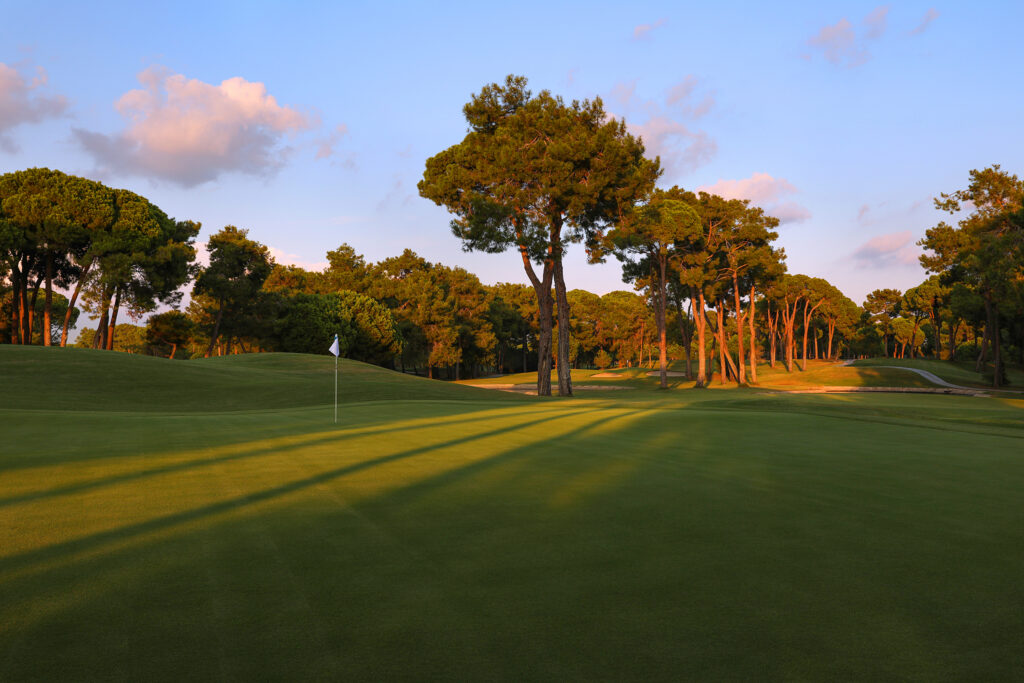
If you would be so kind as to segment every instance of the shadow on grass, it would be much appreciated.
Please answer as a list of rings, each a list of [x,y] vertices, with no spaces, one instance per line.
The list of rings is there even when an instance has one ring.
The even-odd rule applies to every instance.
[[[382,434],[392,434],[422,429],[432,426],[431,424],[416,424],[404,426],[389,425],[370,429],[344,429],[340,434],[338,429],[277,443],[214,457],[201,458],[82,482],[53,489],[0,498],[0,507],[61,496],[81,493],[113,485],[142,480],[151,477],[188,471],[193,469],[262,456],[276,454],[327,443],[342,442],[353,439]],[[444,426],[460,426],[493,419],[489,416],[443,421]],[[161,453],[149,453],[138,457],[159,457]]]
[[[554,415],[453,439],[440,443],[411,449],[339,467],[282,485],[150,520],[97,533],[80,538],[0,558],[0,572],[15,571],[31,565],[93,550],[105,544],[123,540],[216,515],[241,509],[254,504],[268,501],[371,468],[491,437],[560,420],[590,412],[595,409],[584,409]],[[340,438],[336,436],[319,438],[318,443],[327,443]],[[252,451],[257,454],[264,454],[277,450],[260,448]],[[252,457],[251,453],[235,457]]]

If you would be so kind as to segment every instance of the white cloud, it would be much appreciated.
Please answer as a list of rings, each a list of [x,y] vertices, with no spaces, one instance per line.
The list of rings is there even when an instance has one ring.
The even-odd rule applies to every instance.
[[[918,258],[922,250],[914,244],[911,231],[906,230],[873,237],[859,247],[853,252],[852,257],[856,265],[861,268],[882,268],[894,266],[909,266],[919,264]]]
[[[711,185],[698,186],[697,191],[702,191],[721,196],[727,199],[749,199],[754,205],[763,207],[767,213],[779,219],[781,223],[792,223],[804,221],[811,217],[810,211],[803,206],[793,201],[780,201],[782,197],[799,192],[794,185],[784,178],[774,178],[770,174],[755,172],[748,178],[736,180],[721,179]]]
[[[116,103],[116,109],[127,121],[127,127],[115,136],[73,128],[75,137],[103,170],[168,180],[187,187],[214,180],[224,173],[235,172],[253,175],[270,175],[282,166],[290,149],[281,144],[286,137],[310,128],[314,123],[308,116],[291,107],[279,105],[263,84],[235,77],[213,85],[154,67],[141,72],[138,78],[144,88],[127,91]]]
[[[65,114],[69,105],[68,100],[60,95],[46,96],[37,91],[48,83],[46,71],[41,67],[36,67],[34,77],[25,77],[17,68],[0,62],[0,149],[13,153],[18,150],[18,145],[8,135],[9,131],[22,124],[37,123],[49,118],[59,117]]]
[[[308,271],[318,272],[327,269],[329,265],[328,261],[315,262],[302,260],[300,257],[294,254],[287,253],[280,249],[268,245],[268,250],[271,256],[278,265],[291,265],[300,267]]]
[[[938,18],[940,14],[935,8],[929,8],[924,16],[918,26],[909,32],[910,35],[918,35],[924,32],[934,20]]]
[[[641,24],[634,27],[633,34],[633,40],[639,40],[649,38],[652,31],[666,24],[668,20],[665,18],[660,18],[651,24]]]

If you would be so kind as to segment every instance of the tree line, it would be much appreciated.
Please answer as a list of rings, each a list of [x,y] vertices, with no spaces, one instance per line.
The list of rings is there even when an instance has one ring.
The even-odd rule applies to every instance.
[[[660,159],[646,159],[643,144],[603,110],[600,99],[568,103],[546,91],[532,95],[523,77],[509,76],[504,83],[487,85],[463,107],[469,130],[463,141],[428,159],[419,192],[452,213],[451,229],[467,250],[515,253],[530,284],[485,285],[468,270],[427,261],[411,251],[370,264],[346,243],[327,254],[328,267],[316,272],[273,262],[267,247],[249,238],[247,231],[229,225],[208,239],[209,265],[196,263],[197,222],[174,220],[140,195],[43,168],[0,175],[0,342],[64,346],[81,309],[98,322],[79,337],[77,345],[190,357],[254,351],[324,352],[335,332],[349,357],[454,380],[487,372],[536,371],[538,394],[550,396],[552,367],[562,395],[572,394],[570,368],[657,362],[664,387],[670,362],[678,360],[700,388],[712,381],[756,384],[758,363],[805,369],[808,358],[881,355],[970,359],[998,385],[1005,383],[1005,360],[1024,361],[1022,234],[1024,183],[996,166],[971,173],[967,189],[940,195],[935,206],[960,218],[956,226],[941,222],[919,243],[928,250],[920,261],[932,275],[911,290],[877,289],[859,307],[825,279],[787,272],[785,251],[776,245],[778,220],[750,201],[655,185],[661,174]],[[579,242],[593,263],[616,257],[634,291],[598,295],[568,288],[562,266],[564,251]],[[121,311],[136,322],[149,313],[145,327],[117,322]],[[188,308],[179,310],[186,284],[192,283]]]

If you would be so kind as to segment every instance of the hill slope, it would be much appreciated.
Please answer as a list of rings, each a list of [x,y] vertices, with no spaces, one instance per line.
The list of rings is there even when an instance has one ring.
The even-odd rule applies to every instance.
[[[66,410],[207,412],[216,411],[278,409],[331,404],[334,396],[334,363],[332,357],[297,354],[252,354],[193,361],[172,361],[162,358],[71,348],[26,347],[5,345],[0,348],[0,380],[7,391],[0,392],[0,408],[40,408]],[[363,363],[342,359],[340,363],[339,401],[348,403],[378,400],[526,400],[520,397],[406,375]]]

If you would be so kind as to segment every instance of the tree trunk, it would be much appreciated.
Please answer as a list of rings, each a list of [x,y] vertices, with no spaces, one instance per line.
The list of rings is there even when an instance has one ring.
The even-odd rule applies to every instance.
[[[987,321],[986,330],[991,326],[991,332],[988,334],[992,348],[993,354],[993,388],[999,388],[1001,383],[1002,375],[1002,371],[1000,347],[1000,335],[998,315],[998,311],[990,299],[986,296],[985,303]]]
[[[94,338],[92,348],[97,349],[104,349],[106,346],[106,336],[109,319],[109,311],[110,303],[113,292],[109,287],[104,287],[101,297],[101,315]]]
[[[981,372],[987,360],[990,332],[990,324],[987,322],[984,327],[980,351],[975,366],[975,372]],[[986,318],[990,317],[987,309],[986,311]],[[986,307],[988,307],[988,303],[986,301]]]
[[[551,396],[551,378],[552,310],[551,285],[553,274],[553,263],[549,248],[549,258],[545,261],[542,278],[538,278],[535,272],[526,247],[522,243],[522,234],[517,230],[517,237],[520,241],[519,250],[526,273],[534,288],[538,303],[538,323],[539,327],[537,345],[538,362],[537,389],[538,396]],[[524,340],[524,366],[525,362],[525,338]]]
[[[659,339],[659,364],[660,388],[667,389],[667,345],[666,322],[666,307],[667,285],[666,278],[667,256],[662,254],[659,259],[660,275],[658,297],[658,313],[657,320]]]
[[[750,332],[750,348],[749,352],[750,372],[750,381],[754,384],[758,383],[757,376],[757,343],[755,319],[755,296],[756,294],[754,285],[751,285],[750,294],[749,312],[748,312]]]
[[[806,367],[808,344],[809,320],[809,299],[805,303],[803,318],[803,339],[801,365],[801,371],[806,371]]]
[[[116,324],[119,311],[121,293],[121,289],[116,287],[112,312],[108,328],[107,335],[106,349],[112,351],[114,348],[114,339],[116,331]]]
[[[707,376],[706,347],[706,322],[704,310],[705,306],[705,302],[702,290],[696,297],[691,291],[691,305],[693,316],[692,316],[697,333],[698,339],[698,370],[695,388],[704,388],[708,385]]]
[[[716,306],[717,338],[718,339],[720,362],[720,384],[724,384],[726,380],[726,365],[725,356],[728,353],[725,346],[724,313],[724,303],[720,299]]]
[[[570,309],[563,275],[562,252],[560,243],[554,253],[555,258],[553,266],[557,306],[558,324],[558,361],[557,374],[560,396],[572,396],[571,365],[569,361],[571,324],[570,319]]]
[[[768,326],[769,348],[770,353],[769,360],[770,366],[773,370],[776,364],[778,331],[779,312],[777,310],[773,318],[771,308],[767,312]]]
[[[738,276],[734,273],[733,277],[734,289],[735,313],[737,328],[738,354],[736,365],[738,371],[737,378],[738,384],[742,385],[746,384],[745,361],[745,354],[743,332],[743,318],[741,304],[740,292],[738,282]]]
[[[72,314],[74,306],[77,301],[82,285],[86,281],[88,273],[96,259],[88,262],[79,277],[68,305],[62,328],[61,340],[60,347],[65,347],[67,342]]]
[[[835,322],[831,320],[828,324],[828,337],[827,356],[827,360],[833,360],[832,348],[833,346],[833,339],[835,327]]]
[[[685,354],[685,370],[687,380],[692,379],[691,344],[691,335],[684,322],[683,310],[681,302],[678,297],[674,296],[673,300],[677,313],[677,318]]]
[[[219,338],[220,330],[224,308],[224,301],[222,298],[218,303],[218,312],[215,321],[214,327],[211,333],[211,337],[208,348],[204,356],[205,358],[209,358],[212,354]]]
[[[34,342],[34,326],[36,318],[35,314],[38,297],[45,275],[41,274],[37,278],[33,290],[31,301],[28,307],[28,343],[31,344]]]
[[[52,346],[51,331],[52,303],[52,284],[54,267],[52,251],[47,250],[46,254],[45,277],[45,294],[44,309],[43,332],[43,346]]]

